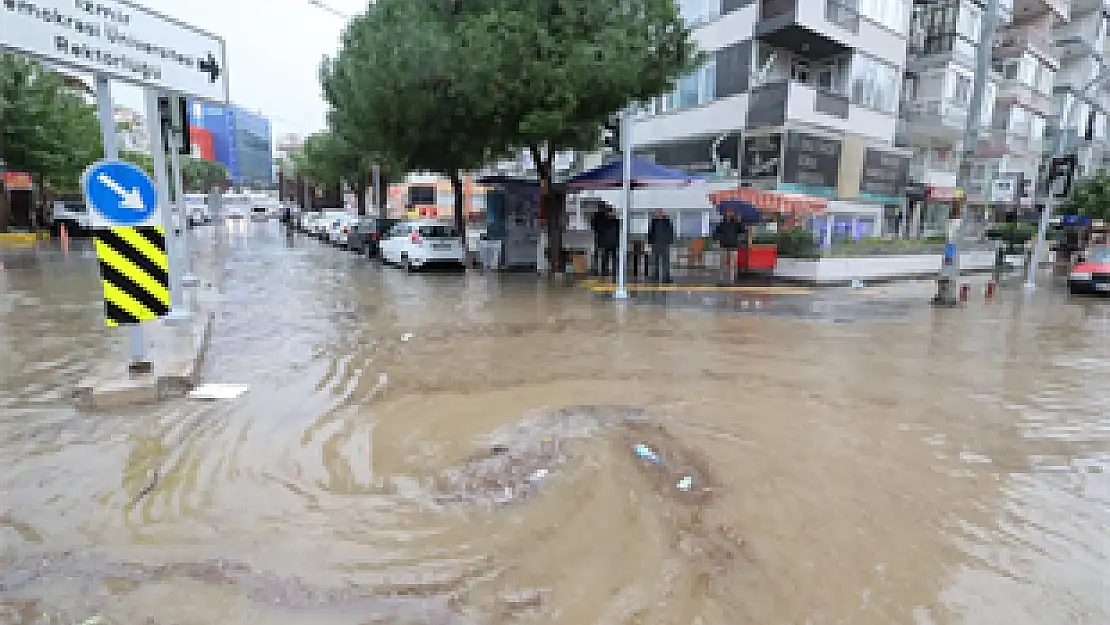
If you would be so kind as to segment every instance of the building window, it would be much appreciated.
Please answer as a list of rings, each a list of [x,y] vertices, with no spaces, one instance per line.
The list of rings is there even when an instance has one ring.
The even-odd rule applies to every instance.
[[[721,12],[721,0],[679,0],[677,3],[680,14],[688,25],[695,26],[711,20],[719,16]]]
[[[972,79],[968,76],[961,74],[954,74],[954,85],[952,99],[954,104],[961,108],[965,108],[969,106],[971,100],[972,84]]]
[[[896,111],[902,80],[902,75],[898,68],[887,64],[867,55],[858,54],[853,58],[851,72],[851,89],[850,98],[854,104],[867,107],[891,115]]]
[[[858,5],[859,14],[883,26],[900,34],[904,34],[906,27],[907,4],[905,0],[859,0]]]
[[[677,97],[678,108],[688,108],[697,106],[699,103],[698,87],[699,89],[699,79],[698,72],[681,77],[678,82]]]

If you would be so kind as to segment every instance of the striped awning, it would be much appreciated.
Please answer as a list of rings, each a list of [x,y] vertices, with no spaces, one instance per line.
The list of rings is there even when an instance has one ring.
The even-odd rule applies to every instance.
[[[710,193],[710,200],[715,206],[725,201],[734,200],[748,202],[762,212],[798,216],[821,214],[827,211],[828,199],[820,197],[795,193],[763,190],[750,187],[739,187]]]

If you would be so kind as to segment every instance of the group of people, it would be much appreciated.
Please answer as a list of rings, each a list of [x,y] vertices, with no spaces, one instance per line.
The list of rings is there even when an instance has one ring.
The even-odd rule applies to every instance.
[[[595,239],[594,273],[603,276],[615,276],[617,269],[617,258],[620,241],[620,222],[608,204],[603,204],[590,220]],[[662,208],[656,210],[649,224],[646,241],[650,248],[649,277],[661,283],[671,283],[670,251],[677,238],[673,222]],[[734,212],[729,210],[722,221],[715,226],[712,238],[721,251],[720,279],[724,282],[731,282],[736,279],[737,271],[736,260],[738,251],[744,239],[745,228]]]

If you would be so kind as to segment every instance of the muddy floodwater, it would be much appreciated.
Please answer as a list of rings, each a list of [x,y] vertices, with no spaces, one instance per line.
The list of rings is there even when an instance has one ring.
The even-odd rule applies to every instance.
[[[1110,620],[1110,301],[1071,300],[1047,286],[1028,298],[1011,291],[960,310],[932,311],[925,290],[908,286],[862,293],[766,294],[703,295],[705,306],[657,301],[618,306],[604,296],[523,276],[405,274],[306,238],[286,238],[277,225],[255,224],[222,235],[200,232],[198,274],[221,290],[205,381],[250,385],[247,394],[230,401],[175,400],[155,407],[96,414],[77,413],[67,395],[94,363],[120,357],[120,336],[102,330],[94,259],[78,250],[0,251],[0,624],[177,625],[313,624],[820,625],[1101,625]],[[832,300],[837,319],[791,311],[827,309]]]

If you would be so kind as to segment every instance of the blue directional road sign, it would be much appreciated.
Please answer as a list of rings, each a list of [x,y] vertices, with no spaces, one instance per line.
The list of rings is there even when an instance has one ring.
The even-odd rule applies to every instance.
[[[154,183],[146,173],[133,164],[119,161],[99,161],[86,169],[82,180],[86,203],[89,210],[93,228],[152,226],[161,225],[157,194]]]

